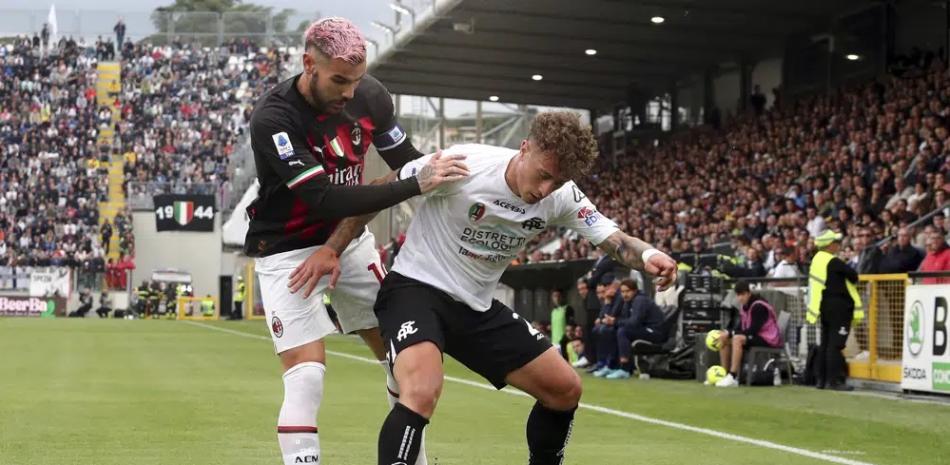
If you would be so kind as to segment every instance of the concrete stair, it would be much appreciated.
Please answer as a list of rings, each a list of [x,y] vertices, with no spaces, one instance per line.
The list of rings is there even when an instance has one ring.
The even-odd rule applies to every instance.
[[[108,127],[102,126],[99,131],[97,143],[100,145],[107,145],[111,146],[114,138],[114,129],[115,123],[121,120],[121,110],[115,104],[121,91],[121,67],[119,62],[100,62],[97,66],[97,76],[96,89],[97,107],[105,106],[112,109],[111,122]]]
[[[99,146],[112,146],[115,134],[114,130],[115,124],[121,120],[121,107],[116,105],[121,91],[121,67],[119,62],[98,62],[97,69],[96,96],[98,107],[106,106],[112,110],[110,125],[100,127],[97,142]],[[107,218],[111,223],[117,213],[124,210],[126,206],[125,192],[123,188],[124,174],[124,159],[121,155],[117,155],[110,161],[103,164],[108,170],[108,201],[99,203],[99,221],[101,225]],[[120,257],[119,248],[119,237],[118,230],[113,226],[113,234],[110,240],[108,257],[118,261]]]
[[[126,206],[126,200],[123,188],[124,174],[123,172],[124,160],[117,156],[118,159],[105,164],[108,169],[108,201],[99,203],[99,223],[102,224],[107,218],[111,223],[117,213],[124,210]],[[119,249],[119,237],[117,229],[114,226],[113,234],[110,240],[108,258],[114,258],[117,262],[120,258]]]

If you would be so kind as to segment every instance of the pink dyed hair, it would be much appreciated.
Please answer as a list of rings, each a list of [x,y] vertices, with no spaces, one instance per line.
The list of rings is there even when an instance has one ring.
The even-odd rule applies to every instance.
[[[314,47],[323,54],[333,59],[338,58],[352,64],[360,64],[366,60],[366,52],[365,39],[357,27],[347,19],[339,17],[329,17],[314,22],[309,26],[304,34],[304,42],[307,49]]]

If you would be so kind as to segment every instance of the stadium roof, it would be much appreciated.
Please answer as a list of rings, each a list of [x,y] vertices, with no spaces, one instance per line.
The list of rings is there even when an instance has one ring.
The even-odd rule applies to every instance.
[[[786,37],[795,33],[808,33],[826,29],[833,17],[869,3],[865,0],[797,0],[793,2],[750,0],[435,0],[435,13],[419,19],[415,27],[397,34],[394,45],[384,50],[371,64],[371,71],[394,93],[481,100],[497,95],[501,101],[595,109],[608,107],[627,98],[627,88],[632,83],[646,90],[667,89],[671,81],[725,62],[735,62],[781,55]],[[661,24],[654,23],[654,17],[664,18]],[[542,80],[532,80],[535,74],[543,76]]]

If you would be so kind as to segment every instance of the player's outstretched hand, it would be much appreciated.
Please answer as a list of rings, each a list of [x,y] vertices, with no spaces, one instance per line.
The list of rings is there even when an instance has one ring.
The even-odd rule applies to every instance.
[[[456,181],[463,179],[469,175],[469,171],[467,165],[462,161],[467,157],[464,155],[454,155],[442,156],[441,150],[438,150],[430,159],[417,175],[417,179],[420,189],[423,194],[427,193],[438,187],[444,183]]]
[[[293,271],[290,276],[288,286],[293,294],[305,286],[306,288],[303,297],[308,299],[322,277],[330,273],[330,279],[328,285],[328,289],[334,289],[341,272],[340,270],[339,261],[336,251],[329,247],[320,247]]]
[[[644,267],[646,272],[656,277],[654,280],[658,291],[664,291],[675,283],[677,276],[677,266],[675,261],[669,256],[664,253],[659,253],[651,256]]]

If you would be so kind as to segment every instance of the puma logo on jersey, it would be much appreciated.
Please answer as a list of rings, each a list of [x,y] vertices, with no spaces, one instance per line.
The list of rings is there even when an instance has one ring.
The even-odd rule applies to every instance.
[[[417,333],[418,329],[414,327],[415,321],[407,321],[402,324],[397,334],[397,340],[401,341],[405,340],[408,336]]]

